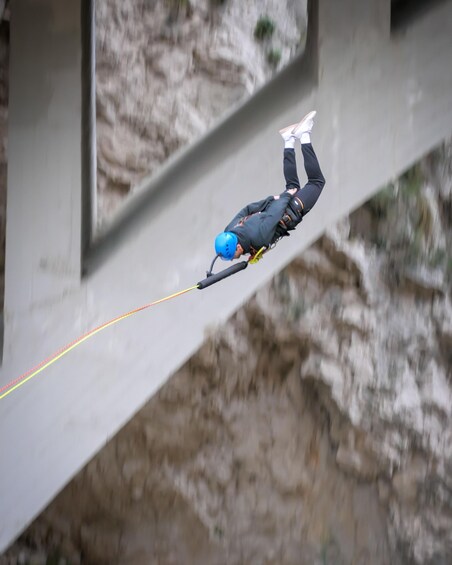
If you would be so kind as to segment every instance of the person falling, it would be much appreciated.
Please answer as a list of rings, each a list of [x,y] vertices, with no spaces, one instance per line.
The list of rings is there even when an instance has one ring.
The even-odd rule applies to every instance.
[[[291,125],[279,131],[284,141],[283,171],[286,183],[285,191],[279,195],[268,197],[260,201],[249,204],[239,211],[220,234],[215,237],[215,253],[224,260],[236,259],[245,254],[250,254],[251,259],[263,249],[268,249],[291,231],[295,229],[309,211],[313,208],[319,197],[325,184],[325,180],[320,167],[310,139],[316,111],[311,111],[301,119],[300,123]],[[295,149],[296,142],[300,141],[306,174],[308,178],[307,182],[301,189],[297,173]]]

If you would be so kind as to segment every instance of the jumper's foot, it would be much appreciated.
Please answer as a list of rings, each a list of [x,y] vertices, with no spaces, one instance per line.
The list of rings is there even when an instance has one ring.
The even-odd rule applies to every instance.
[[[300,121],[293,129],[292,134],[302,142],[300,143],[310,143],[310,136],[314,123],[314,119],[317,112],[314,110],[305,115]]]

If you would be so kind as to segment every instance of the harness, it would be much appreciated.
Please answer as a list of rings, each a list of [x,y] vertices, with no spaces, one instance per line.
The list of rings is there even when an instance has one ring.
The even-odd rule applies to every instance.
[[[252,252],[249,259],[248,258],[248,263],[252,264],[256,264],[257,262],[263,258],[264,253],[265,253],[272,248],[263,246],[257,251],[255,251],[252,247]]]
[[[260,214],[262,212],[260,211],[254,214],[250,214],[240,219],[233,227],[234,228],[243,226],[246,221],[251,217],[256,214]]]
[[[194,288],[203,289],[246,268],[250,264],[255,264],[263,258],[264,254],[273,249],[279,240],[284,236],[289,236],[288,231],[294,229],[302,220],[304,208],[303,202],[297,196],[292,198],[285,210],[282,218],[276,227],[275,236],[269,246],[264,246],[257,250],[250,245],[250,256],[247,261],[242,261],[214,274],[213,269],[214,264],[220,255],[218,253],[213,260],[209,270],[206,273],[206,278],[198,283]],[[243,226],[246,221],[254,214],[252,214],[242,218],[234,227]]]
[[[304,205],[300,198],[295,195],[290,201],[279,224],[283,228],[287,231],[293,230],[301,221],[303,216]]]
[[[275,234],[276,238],[273,239],[271,246],[258,249],[256,249],[250,246],[250,263],[256,263],[262,258],[263,254],[272,248],[282,237],[291,235],[287,232],[294,230],[298,224],[302,221],[304,209],[304,205],[301,199],[294,195],[289,202],[285,210],[283,215],[276,228]],[[240,219],[234,227],[243,226],[248,219],[255,214],[250,214]],[[261,212],[257,212],[259,215]]]

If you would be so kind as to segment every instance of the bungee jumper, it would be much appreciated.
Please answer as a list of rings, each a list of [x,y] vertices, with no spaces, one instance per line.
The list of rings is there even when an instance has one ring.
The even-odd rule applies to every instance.
[[[311,142],[311,135],[316,111],[311,111],[302,118],[300,122],[286,127],[279,131],[284,141],[283,169],[286,185],[285,192],[247,205],[228,223],[223,232],[215,237],[215,247],[216,255],[204,280],[198,283],[198,288],[203,289],[247,267],[249,263],[254,263],[261,259],[264,253],[273,248],[280,239],[287,236],[296,228],[303,218],[313,207],[317,201],[326,183]],[[296,165],[295,146],[299,140],[307,178],[307,183],[301,188]],[[228,261],[238,258],[249,253],[248,261],[243,261],[215,274],[212,273],[213,265],[218,258]]]
[[[183,295],[195,289],[201,290],[246,268],[248,264],[256,262],[283,237],[288,236],[290,231],[294,230],[316,203],[325,185],[325,181],[310,139],[313,122],[316,112],[311,110],[298,124],[291,125],[279,131],[284,141],[284,151],[283,168],[286,184],[286,190],[279,195],[267,197],[263,200],[245,206],[215,239],[216,254],[205,279],[190,287],[141,306],[114,318],[87,332],[53,354],[34,367],[8,383],[0,387],[0,400],[5,398],[45,370],[54,363],[93,336],[119,322],[149,308]],[[308,180],[301,189],[297,173],[295,154],[295,145],[299,140]],[[212,273],[213,266],[218,257],[228,261],[238,258],[249,253],[249,259],[237,263],[215,274]]]

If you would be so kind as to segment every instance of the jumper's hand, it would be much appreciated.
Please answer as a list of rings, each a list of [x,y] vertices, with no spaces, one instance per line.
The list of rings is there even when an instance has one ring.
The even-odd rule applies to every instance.
[[[296,192],[297,192],[298,188],[289,188],[284,192],[287,192],[293,196]],[[279,194],[274,194],[276,195],[272,197],[276,200],[279,200]]]
[[[286,192],[287,192],[292,195],[294,195],[297,191],[299,189],[295,188],[290,188],[292,189],[286,189],[285,193]],[[274,200],[278,200],[280,197],[280,195],[275,195],[273,196]]]

